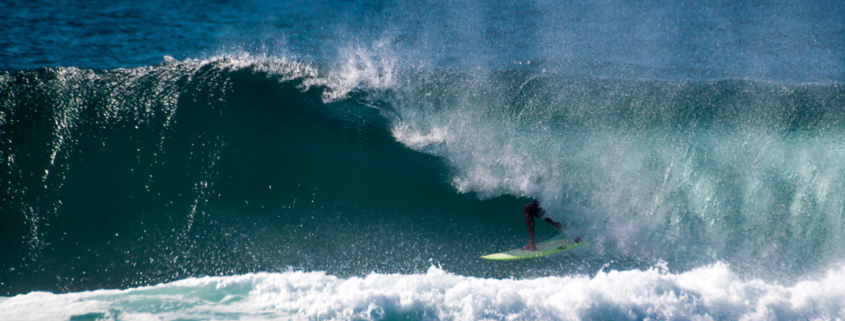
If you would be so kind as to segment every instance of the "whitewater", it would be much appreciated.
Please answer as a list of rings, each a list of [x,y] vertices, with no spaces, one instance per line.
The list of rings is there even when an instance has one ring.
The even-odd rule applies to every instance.
[[[105,290],[59,295],[43,292],[36,292],[1,301],[8,317],[18,320],[69,319],[78,320],[118,319],[123,320],[182,320],[186,319],[245,320],[296,320],[301,319],[378,320],[569,320],[592,319],[636,320],[649,319],[683,319],[706,320],[834,319],[841,317],[845,304],[842,271],[831,271],[818,281],[806,281],[787,286],[739,278],[722,263],[675,275],[663,272],[658,268],[641,271],[600,271],[594,276],[549,277],[526,280],[473,278],[451,274],[433,266],[424,274],[403,275],[374,273],[366,276],[342,279],[319,272],[260,273],[226,277],[193,278],[165,284],[126,290]]]
[[[845,320],[845,100],[842,25],[845,9],[840,3],[696,4],[594,2],[562,7],[554,3],[373,3],[245,1],[192,8],[162,1],[147,5],[67,3],[39,7],[15,2],[0,17],[8,31],[0,42],[0,144],[0,320]],[[582,236],[586,245],[536,260],[489,262],[479,256],[518,247],[528,242],[522,206],[536,199],[569,237]],[[554,238],[558,231],[539,222],[538,239]]]
[[[433,266],[424,274],[403,275],[374,273],[366,276],[343,279],[319,272],[290,271],[279,273],[262,273],[225,277],[193,278],[160,285],[124,290],[101,290],[60,295],[43,292],[35,292],[0,301],[9,318],[20,320],[64,319],[81,320],[115,319],[126,320],[181,320],[185,319],[294,320],[304,319],[471,320],[684,319],[707,320],[720,319],[753,320],[788,319],[833,319],[841,317],[845,306],[842,271],[831,271],[819,280],[799,282],[791,286],[771,284],[758,280],[742,280],[721,263],[678,274],[671,274],[656,268],[640,271],[600,271],[594,276],[547,277],[527,280],[474,278],[452,274]]]

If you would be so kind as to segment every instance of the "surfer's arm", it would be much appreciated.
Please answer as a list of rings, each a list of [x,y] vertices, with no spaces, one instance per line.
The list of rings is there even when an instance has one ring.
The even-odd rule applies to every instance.
[[[555,227],[558,231],[561,231],[562,227],[561,223],[556,222],[552,220],[548,217],[544,218],[544,221],[550,224]]]

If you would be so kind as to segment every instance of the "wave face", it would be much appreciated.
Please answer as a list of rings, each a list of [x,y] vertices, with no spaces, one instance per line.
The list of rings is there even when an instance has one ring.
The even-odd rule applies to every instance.
[[[402,69],[358,52],[341,65],[321,66],[291,60],[248,57],[174,61],[148,67],[105,70],[51,68],[6,73],[2,76],[3,184],[3,241],[10,250],[3,253],[2,284],[7,295],[35,290],[66,291],[132,287],[193,277],[287,270],[322,271],[332,276],[303,286],[320,288],[328,282],[359,282],[360,278],[396,278],[395,282],[440,282],[424,272],[434,263],[472,284],[492,278],[513,277],[531,282],[573,274],[581,282],[598,282],[607,268],[654,286],[652,278],[683,278],[690,273],[726,273],[742,287],[763,287],[763,292],[799,291],[765,282],[820,282],[822,275],[838,280],[842,253],[843,167],[843,88],[837,84],[789,85],[732,80],[675,82],[594,79],[531,71],[466,71],[416,68]],[[520,208],[534,197],[573,234],[589,240],[583,249],[550,258],[492,265],[479,259],[479,254],[522,245],[526,238]],[[369,311],[360,310],[360,302],[306,315],[321,318],[372,318],[438,311],[435,318],[488,318],[470,306],[450,308],[451,299],[405,307],[375,298]],[[526,298],[490,305],[492,315],[534,318],[558,311],[515,307]],[[720,312],[681,309],[692,314],[735,316],[773,313],[745,304]],[[653,316],[649,304],[627,311],[615,302],[597,310],[612,315]],[[672,298],[697,306],[701,300],[675,283]],[[244,278],[327,277],[317,272],[285,272]],[[840,310],[797,309],[798,316],[827,316]],[[573,318],[605,315],[575,309]],[[540,227],[541,238],[554,234],[549,227]],[[663,272],[635,272],[659,265]],[[257,285],[240,294],[256,295]],[[3,302],[17,308],[17,300]]]
[[[448,169],[439,158],[410,150],[392,137],[389,120],[367,102],[363,93],[347,93],[349,97],[326,103],[329,97],[342,97],[343,81],[315,76],[316,70],[296,62],[224,59],[208,61],[170,61],[151,67],[99,71],[70,68],[56,68],[8,73],[3,76],[3,174],[4,242],[12,250],[3,252],[4,290],[10,293],[34,290],[73,291],[93,288],[134,286],[197,276],[295,268],[326,271],[339,275],[361,275],[374,271],[407,272],[424,271],[434,262],[450,262],[464,271],[507,276],[508,270],[486,272],[474,267],[478,253],[515,243],[524,232],[509,222],[520,222],[522,200],[509,197],[483,202],[473,195],[457,193],[448,181]],[[341,84],[329,89],[328,82]]]
[[[0,319],[136,320],[147,319],[845,319],[842,294],[845,216],[845,45],[842,23],[845,9],[838,1],[751,3],[639,1],[596,1],[560,6],[559,2],[457,1],[448,3],[347,1],[221,1],[190,7],[174,1],[11,2],[0,13],[0,209]],[[526,244],[522,205],[536,198],[570,237],[582,236],[587,245],[545,258],[514,262],[488,262],[478,256]],[[538,224],[540,240],[557,235],[549,225]]]

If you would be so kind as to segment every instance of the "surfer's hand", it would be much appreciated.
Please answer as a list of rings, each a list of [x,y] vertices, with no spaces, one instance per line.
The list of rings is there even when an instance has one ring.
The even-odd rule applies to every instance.
[[[528,251],[536,251],[536,244],[534,243],[530,243],[526,245],[522,247],[521,246],[521,250]]]

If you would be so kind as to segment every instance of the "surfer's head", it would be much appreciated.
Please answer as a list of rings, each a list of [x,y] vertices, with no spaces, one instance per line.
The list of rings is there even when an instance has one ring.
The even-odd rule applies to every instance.
[[[539,201],[535,199],[530,203],[526,205],[526,210],[530,212],[533,216],[537,217],[541,217],[545,215],[545,210],[540,207]]]

